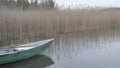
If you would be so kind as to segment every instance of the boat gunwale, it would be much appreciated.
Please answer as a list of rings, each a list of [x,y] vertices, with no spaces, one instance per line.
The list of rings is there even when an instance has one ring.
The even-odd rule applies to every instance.
[[[37,48],[37,47],[41,46],[47,43],[52,42],[54,39],[47,39],[47,40],[42,40],[42,41],[40,41],[41,43],[42,41],[47,41],[46,43],[43,44],[41,44],[37,46],[33,46],[34,47],[26,50],[21,50],[20,51],[18,50],[18,51],[13,51],[12,53],[7,53],[2,55],[0,55],[1,58],[2,56],[10,55],[10,54],[15,54],[15,53],[24,52],[24,51],[31,50],[31,49]],[[31,43],[27,43],[27,44],[31,44]],[[22,45],[18,45],[18,46],[22,46]],[[26,44],[23,44],[23,45],[26,45]],[[32,43],[34,43],[33,41]],[[27,46],[25,46],[26,48]],[[48,40],[48,41],[47,40]],[[24,46],[23,47],[24,47]],[[29,47],[30,47],[30,46]],[[18,47],[19,48],[19,47]],[[15,48],[14,48],[15,49]]]

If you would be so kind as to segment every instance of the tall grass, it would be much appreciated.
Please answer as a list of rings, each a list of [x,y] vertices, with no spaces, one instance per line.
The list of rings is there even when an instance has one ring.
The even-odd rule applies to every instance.
[[[30,42],[54,37],[60,34],[68,33],[83,32],[95,30],[99,30],[114,29],[119,28],[120,24],[120,10],[115,10],[109,9],[109,11],[103,10],[93,10],[87,11],[73,10],[75,11],[69,10],[64,11],[52,10],[41,10],[39,11],[35,10],[21,11],[13,10],[9,10],[1,9],[0,12],[0,45],[3,46],[15,44],[22,43]]]

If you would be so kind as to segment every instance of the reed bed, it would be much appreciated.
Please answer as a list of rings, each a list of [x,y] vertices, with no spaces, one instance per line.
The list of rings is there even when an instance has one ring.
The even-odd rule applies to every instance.
[[[92,10],[88,11],[74,10],[67,10],[63,11],[53,10],[31,10],[25,11],[11,10],[1,9],[0,12],[0,46],[6,46],[11,45],[24,43],[36,41],[49,38],[55,37],[59,35],[60,34],[69,33],[73,33],[84,32],[96,30],[98,31],[101,30],[105,30],[118,29],[120,26],[120,10],[111,9],[107,10]]]

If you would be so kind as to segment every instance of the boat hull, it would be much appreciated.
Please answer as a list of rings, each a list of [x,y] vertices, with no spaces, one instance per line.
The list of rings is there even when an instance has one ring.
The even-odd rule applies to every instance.
[[[52,42],[53,41],[51,41],[47,43],[42,45],[43,46],[41,46],[27,50],[18,52],[17,53],[9,54],[1,56],[0,57],[0,64],[4,64],[16,61],[29,58],[33,56],[41,54],[49,47]]]

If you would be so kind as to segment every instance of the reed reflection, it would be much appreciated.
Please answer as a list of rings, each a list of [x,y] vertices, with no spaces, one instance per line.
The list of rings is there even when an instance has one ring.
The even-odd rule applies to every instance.
[[[2,65],[0,65],[0,68],[45,68],[50,65],[54,64],[54,63],[50,57],[43,55],[38,55],[24,60],[17,61],[15,62]]]

